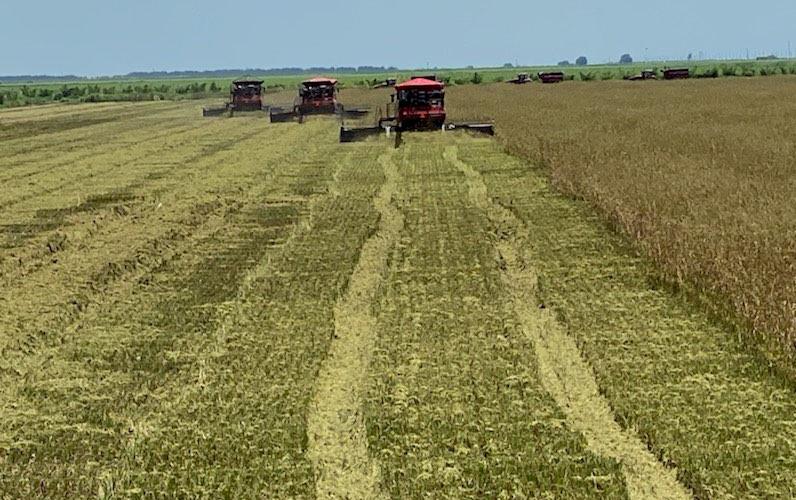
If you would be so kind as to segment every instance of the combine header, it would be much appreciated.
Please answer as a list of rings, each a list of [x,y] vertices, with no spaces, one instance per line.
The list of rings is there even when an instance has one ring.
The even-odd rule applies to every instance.
[[[292,110],[287,110],[276,108],[272,108],[270,115],[272,123],[297,120],[302,123],[305,116],[318,115],[344,115],[355,116],[367,114],[367,110],[357,109],[346,111],[337,99],[338,90],[337,86],[338,80],[318,77],[302,82],[298,97],[295,101]]]
[[[468,130],[494,136],[494,126],[490,123],[447,123],[446,119],[444,83],[424,78],[415,78],[395,86],[396,92],[392,97],[392,101],[387,108],[388,112],[386,117],[379,118],[378,124],[371,127],[361,128],[349,128],[343,125],[340,134],[340,142],[353,142],[367,137],[395,131],[396,147],[400,145],[402,133],[406,131],[453,130]]]
[[[241,79],[233,82],[230,89],[230,98],[228,103],[222,108],[211,108],[207,107],[203,108],[203,116],[207,117],[216,116],[220,116],[227,113],[231,116],[237,111],[264,111],[262,100],[262,87],[264,82],[261,80]]]

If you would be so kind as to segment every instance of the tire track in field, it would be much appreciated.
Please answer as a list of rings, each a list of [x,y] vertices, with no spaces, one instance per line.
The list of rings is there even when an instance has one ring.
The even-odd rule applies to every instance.
[[[381,498],[379,465],[368,453],[367,435],[362,408],[363,394],[366,389],[368,369],[375,341],[376,318],[370,312],[371,305],[380,286],[388,263],[389,253],[396,243],[404,226],[403,216],[392,202],[397,193],[400,176],[388,153],[378,158],[387,179],[373,202],[381,218],[377,232],[367,240],[361,251],[359,260],[350,278],[348,291],[335,307],[335,333],[328,357],[320,371],[316,395],[311,405],[308,419],[309,457],[315,469],[317,498],[322,499],[360,499]]]
[[[472,204],[485,211],[495,228],[499,238],[496,247],[504,281],[508,289],[515,312],[525,333],[533,339],[542,383],[564,413],[571,428],[584,435],[589,447],[595,454],[615,460],[622,464],[630,499],[687,499],[693,496],[677,479],[677,471],[666,467],[658,461],[636,434],[629,430],[623,430],[616,421],[607,401],[601,395],[592,370],[583,358],[575,341],[558,322],[551,311],[538,308],[534,300],[538,289],[538,276],[523,254],[523,247],[532,239],[528,228],[508,210],[490,200],[486,186],[480,174],[473,167],[458,159],[458,147],[452,146],[444,152],[445,159],[455,165],[466,177]]]

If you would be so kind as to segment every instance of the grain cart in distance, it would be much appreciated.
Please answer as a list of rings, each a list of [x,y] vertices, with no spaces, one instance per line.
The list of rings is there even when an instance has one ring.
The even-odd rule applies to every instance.
[[[517,75],[517,77],[507,82],[507,83],[519,85],[523,84],[532,83],[533,80],[531,78],[529,73],[521,73]]]
[[[234,81],[231,85],[229,102],[222,108],[203,108],[203,116],[207,117],[212,116],[219,116],[227,113],[231,116],[237,111],[260,111],[264,110],[262,101],[263,85],[263,80],[245,79],[240,79]]]
[[[539,79],[543,84],[549,84],[560,83],[565,80],[565,76],[563,72],[541,72],[537,75]]]
[[[668,80],[689,79],[691,75],[690,74],[690,70],[687,68],[677,68],[673,69],[665,69],[663,73],[664,80]]]
[[[369,136],[379,135],[383,132],[388,134],[394,131],[396,139],[396,146],[400,145],[402,132],[411,131],[421,131],[440,130],[444,131],[461,130],[468,130],[494,136],[494,125],[490,123],[450,123],[446,121],[447,117],[445,105],[445,87],[444,83],[424,78],[415,78],[395,86],[396,93],[392,97],[392,102],[387,105],[387,115],[380,117],[377,124],[371,127],[361,128],[350,128],[342,125],[340,135],[340,142],[351,142],[363,139]]]

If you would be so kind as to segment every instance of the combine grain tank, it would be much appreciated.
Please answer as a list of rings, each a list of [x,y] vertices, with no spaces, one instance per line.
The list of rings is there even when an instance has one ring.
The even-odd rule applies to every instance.
[[[690,70],[686,68],[681,68],[679,69],[666,69],[663,74],[665,80],[669,80],[686,79],[690,78]]]
[[[538,76],[541,82],[545,84],[559,83],[565,81],[565,76],[563,72],[539,72]]]

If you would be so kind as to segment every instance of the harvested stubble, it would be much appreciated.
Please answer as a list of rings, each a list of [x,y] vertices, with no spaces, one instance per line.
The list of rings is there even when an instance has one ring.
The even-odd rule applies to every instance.
[[[544,172],[507,155],[491,141],[447,134],[407,134],[405,148],[389,153],[387,140],[338,146],[335,121],[321,118],[298,124],[271,125],[262,116],[202,121],[195,106],[159,105],[79,109],[77,125],[53,118],[32,137],[3,142],[0,263],[0,497],[309,497],[351,483],[349,449],[381,480],[362,492],[407,497],[622,497],[646,489],[610,443],[619,434],[614,424],[603,437],[589,417],[588,400],[599,401],[599,419],[617,419],[625,443],[643,441],[664,466],[702,497],[760,496],[783,497],[794,494],[794,393],[695,308],[648,284],[645,265],[581,205],[551,193]],[[529,334],[529,321],[539,306],[530,273],[539,274],[543,296],[564,327],[547,337]],[[543,341],[545,351],[567,357],[590,390],[571,392],[561,380],[551,385],[555,365],[537,351]],[[318,375],[349,369],[352,396],[313,404],[334,394]],[[315,443],[307,433],[333,421],[339,409],[340,430],[357,441]],[[351,94],[350,102],[382,101],[387,93]],[[325,473],[349,474],[336,482],[317,481]],[[571,335],[559,353],[552,340]],[[70,114],[54,107],[53,117]]]
[[[405,218],[405,228],[395,252],[378,305],[378,340],[371,368],[373,384],[365,411],[372,453],[382,464],[383,490],[394,498],[508,498],[517,497],[582,498],[586,497],[623,498],[625,489],[622,471],[616,462],[596,456],[587,450],[583,438],[569,430],[564,417],[539,383],[531,339],[524,336],[508,302],[486,213],[471,203],[465,179],[456,166],[442,157],[449,140],[412,135],[394,160],[404,181],[396,201]]]
[[[75,134],[105,134],[94,124],[44,132],[38,143],[49,140],[51,147],[38,150],[39,170],[27,162],[1,165],[8,179],[7,204],[2,210],[6,248],[2,252],[0,404],[4,426],[0,433],[0,497],[177,496],[181,494],[244,497],[266,493],[276,496],[309,496],[314,489],[312,469],[306,457],[306,408],[332,331],[331,312],[377,219],[371,199],[383,180],[366,145],[359,158],[337,148],[334,122],[313,121],[304,125],[271,126],[261,117],[207,122],[196,118],[196,106],[150,106],[147,119],[109,113],[107,144],[87,140],[95,155],[73,162],[58,160],[79,144]],[[3,143],[15,155],[26,155],[23,144]],[[32,188],[24,179],[34,175],[41,185]],[[90,184],[79,181],[82,175],[97,180]]]

